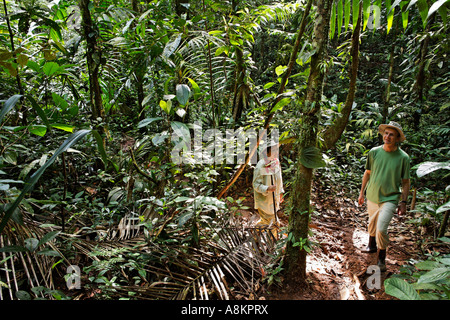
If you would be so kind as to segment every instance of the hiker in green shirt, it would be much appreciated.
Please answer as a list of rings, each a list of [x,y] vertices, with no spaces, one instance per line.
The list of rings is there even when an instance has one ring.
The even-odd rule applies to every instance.
[[[383,137],[383,145],[371,149],[368,154],[360,194],[358,200],[359,205],[364,204],[364,192],[366,192],[369,221],[368,229],[369,235],[369,242],[367,247],[361,251],[367,253],[378,252],[378,265],[381,271],[386,271],[386,266],[385,262],[386,254],[386,250],[389,242],[388,231],[389,224],[395,212],[401,215],[406,214],[406,205],[409,193],[410,185],[410,160],[408,154],[399,148],[399,143],[406,139],[401,126],[397,123],[392,121],[388,124],[383,124],[379,126],[379,132]]]

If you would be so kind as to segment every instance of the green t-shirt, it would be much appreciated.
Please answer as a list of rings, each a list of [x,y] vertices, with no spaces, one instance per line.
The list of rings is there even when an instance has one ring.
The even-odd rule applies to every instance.
[[[410,160],[408,154],[399,148],[395,151],[391,152],[387,152],[383,149],[383,145],[370,150],[366,162],[366,169],[371,171],[370,178],[367,185],[366,194],[367,199],[375,203],[391,202],[398,203],[401,193],[400,186],[401,188],[402,179],[410,179]]]

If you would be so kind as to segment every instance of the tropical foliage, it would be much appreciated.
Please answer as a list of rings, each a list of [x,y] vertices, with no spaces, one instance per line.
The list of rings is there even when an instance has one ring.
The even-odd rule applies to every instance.
[[[253,296],[267,275],[271,284],[276,274],[286,271],[297,276],[284,279],[304,281],[308,242],[311,182],[342,186],[352,198],[357,192],[366,151],[379,143],[376,128],[385,121],[396,120],[404,126],[408,139],[403,147],[420,170],[413,180],[415,206],[410,223],[428,229],[429,240],[449,243],[445,236],[448,217],[448,172],[436,168],[448,169],[450,124],[448,96],[448,1],[349,1],[209,1],[88,1],[4,0],[0,22],[0,260],[0,299],[71,299],[78,293],[66,289],[69,283],[83,282],[84,297],[155,299],[229,299]],[[177,163],[170,157],[178,137],[197,131],[197,123],[205,129],[272,128],[279,129],[290,220],[286,241],[276,241],[267,229],[242,226],[238,214],[244,207],[239,195],[243,190],[233,182],[244,178],[250,154],[245,165],[206,163]],[[416,266],[421,274],[408,273],[419,280],[415,289],[437,289],[433,297],[448,298],[448,280],[440,272],[437,280],[421,271],[448,270],[447,256]],[[409,287],[392,279],[385,292],[397,296],[417,297]],[[74,274],[67,271],[70,266],[85,266]],[[308,176],[309,182],[301,186],[302,173]]]

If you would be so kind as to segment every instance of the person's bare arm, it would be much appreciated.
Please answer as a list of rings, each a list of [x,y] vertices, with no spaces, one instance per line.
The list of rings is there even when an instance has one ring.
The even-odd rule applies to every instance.
[[[359,197],[358,200],[358,204],[363,206],[365,197],[364,196],[364,192],[366,188],[368,182],[370,178],[370,175],[371,171],[369,170],[365,170],[362,181],[362,184]]]
[[[402,194],[401,199],[402,197],[402,202],[400,202],[400,204],[397,210],[398,215],[402,215],[406,213],[406,203],[409,195],[410,187],[410,179],[402,179]]]

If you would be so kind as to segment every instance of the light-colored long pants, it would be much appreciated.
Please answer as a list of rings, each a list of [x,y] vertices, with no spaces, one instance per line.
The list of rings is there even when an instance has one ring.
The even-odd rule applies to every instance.
[[[376,238],[377,247],[382,250],[386,249],[389,243],[388,228],[389,224],[397,209],[397,205],[393,203],[389,202],[379,203],[381,204],[374,203],[368,200],[367,202],[369,219],[368,231],[370,236],[375,236]]]

